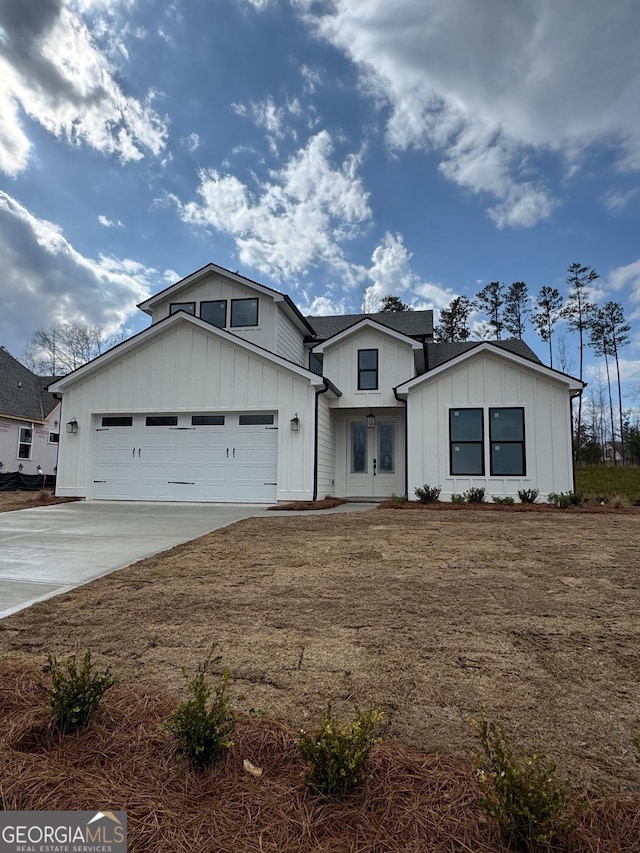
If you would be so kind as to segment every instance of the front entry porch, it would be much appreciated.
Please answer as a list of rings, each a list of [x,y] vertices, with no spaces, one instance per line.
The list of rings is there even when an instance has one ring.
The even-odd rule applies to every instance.
[[[405,413],[396,409],[376,409],[371,412],[355,410],[335,411],[336,423],[336,496],[349,498],[382,499],[405,494]]]

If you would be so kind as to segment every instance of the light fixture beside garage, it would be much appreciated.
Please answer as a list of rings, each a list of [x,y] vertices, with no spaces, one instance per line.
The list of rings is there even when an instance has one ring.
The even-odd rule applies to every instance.
[[[366,424],[368,429],[374,429],[376,424],[376,416],[371,412],[367,415],[366,420]]]
[[[66,429],[67,433],[73,434],[77,434],[78,430],[78,422],[74,416],[66,425]]]
[[[290,428],[292,432],[298,432],[300,429],[300,420],[296,412],[293,417],[290,421]]]

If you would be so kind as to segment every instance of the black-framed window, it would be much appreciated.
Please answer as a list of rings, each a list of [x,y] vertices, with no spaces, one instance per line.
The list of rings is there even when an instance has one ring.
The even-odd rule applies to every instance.
[[[319,353],[309,352],[309,369],[314,373],[321,376],[323,375],[323,354]]]
[[[258,326],[258,298],[244,298],[242,299],[231,299],[231,327]]]
[[[101,423],[102,427],[131,427],[133,423],[133,416],[103,416]]]
[[[59,444],[59,433],[55,432],[49,432],[48,437],[48,443],[55,444]]]
[[[225,415],[194,415],[191,419],[192,426],[221,426],[225,424]]]
[[[450,450],[450,471],[452,476],[457,475],[484,475],[484,421],[482,408],[456,408],[450,409],[449,416]]]
[[[19,432],[18,453],[17,458],[22,459],[31,459],[33,439],[33,429],[25,427],[20,427]]]
[[[227,321],[227,300],[222,299],[220,300],[200,301],[200,318],[220,328],[225,328]]]
[[[156,427],[159,426],[177,426],[178,420],[178,416],[147,416],[145,422],[146,426]]]
[[[187,313],[195,316],[196,310],[196,305],[195,301],[191,302],[182,302],[170,303],[170,315],[174,314],[181,310]]]
[[[378,349],[364,349],[358,351],[358,390],[377,390],[378,386]]]
[[[256,413],[258,414],[249,414],[239,415],[239,426],[248,425],[274,425],[274,415],[272,414]]]
[[[520,407],[489,408],[490,462],[490,476],[526,476],[524,417],[524,409]]]

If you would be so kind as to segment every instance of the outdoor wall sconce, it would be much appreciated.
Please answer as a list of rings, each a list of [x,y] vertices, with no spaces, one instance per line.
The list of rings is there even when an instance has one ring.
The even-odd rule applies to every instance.
[[[293,417],[290,421],[290,428],[292,432],[298,432],[300,428],[300,420],[296,412]]]
[[[67,433],[73,434],[77,434],[78,430],[78,422],[74,416],[66,425],[66,429]]]
[[[43,470],[41,465],[39,463],[37,466],[37,472],[35,472],[39,475],[41,475],[43,474]]]
[[[367,429],[374,429],[376,424],[376,419],[375,415],[371,412],[366,416],[366,421]]]

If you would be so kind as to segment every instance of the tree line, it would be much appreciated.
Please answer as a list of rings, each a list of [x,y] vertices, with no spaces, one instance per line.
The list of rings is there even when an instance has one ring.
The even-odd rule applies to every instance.
[[[498,281],[490,282],[477,293],[473,299],[463,295],[454,298],[449,305],[441,310],[438,324],[434,327],[434,341],[439,342],[464,342],[472,338],[501,341],[506,337],[522,339],[530,323],[548,348],[550,368],[554,367],[554,337],[559,323],[564,322],[568,330],[578,335],[578,378],[583,381],[585,349],[590,347],[596,356],[603,359],[606,376],[606,392],[600,406],[599,418],[593,418],[590,426],[584,423],[582,394],[578,398],[574,429],[576,458],[583,459],[589,447],[589,461],[595,461],[596,445],[604,461],[606,444],[612,445],[612,462],[625,461],[625,446],[636,449],[640,425],[631,423],[630,415],[623,412],[620,370],[620,352],[630,341],[630,325],[625,318],[623,306],[619,302],[607,301],[600,305],[592,300],[593,287],[599,276],[594,269],[575,261],[567,269],[568,296],[565,300],[557,288],[545,285],[534,295],[530,294],[528,286],[524,281],[517,281],[508,286]],[[387,296],[383,302],[382,311],[407,310],[406,306],[396,297]],[[560,366],[563,372],[568,372],[568,361],[563,340],[560,336]],[[471,316],[475,311],[485,316],[482,324],[471,326]],[[608,429],[602,430],[604,406],[607,412]],[[600,424],[597,436],[593,425],[595,420]],[[593,395],[590,402],[593,415],[594,401]],[[615,379],[611,376],[615,367]]]

